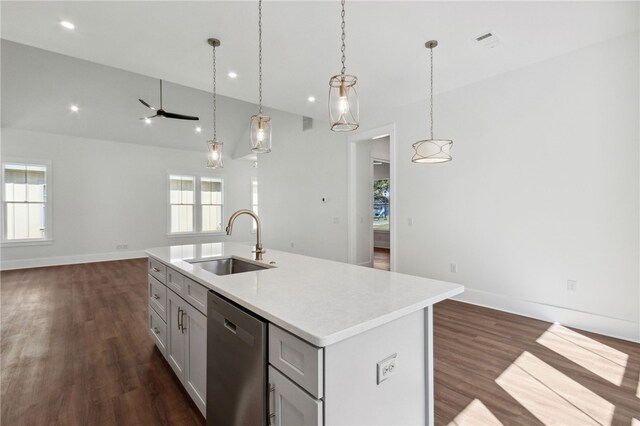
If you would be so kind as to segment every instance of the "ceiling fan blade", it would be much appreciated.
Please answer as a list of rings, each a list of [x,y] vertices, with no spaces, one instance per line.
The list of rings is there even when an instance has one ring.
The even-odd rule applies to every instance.
[[[154,118],[158,116],[157,114],[152,116],[140,118],[139,120],[145,120]]]
[[[164,117],[169,118],[187,120],[199,120],[199,118],[194,116],[190,116],[178,114],[168,112],[164,112]]]
[[[155,108],[148,104],[148,103],[141,99],[139,99],[140,102],[147,107],[153,110],[155,110]]]

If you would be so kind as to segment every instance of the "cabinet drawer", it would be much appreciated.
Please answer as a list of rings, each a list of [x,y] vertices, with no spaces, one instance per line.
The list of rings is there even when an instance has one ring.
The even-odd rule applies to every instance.
[[[182,297],[189,303],[206,316],[207,314],[207,288],[200,284],[188,278],[184,277],[183,293]]]
[[[323,402],[313,398],[271,366],[268,367],[269,385],[269,405],[270,415],[274,419],[268,423],[277,426],[316,426],[323,425]]]
[[[149,305],[149,332],[154,341],[156,345],[166,359],[167,353],[167,349],[166,345],[167,333],[166,324],[159,316],[153,308]]]
[[[166,289],[165,285],[160,282],[155,278],[149,274],[148,278],[149,284],[149,304],[166,323]]]
[[[271,364],[307,391],[317,398],[322,398],[324,389],[323,382],[323,350],[312,345],[269,323],[269,363]]]
[[[170,268],[167,268],[167,276],[166,285],[173,291],[178,295],[182,296],[184,292],[183,290],[185,277],[181,274],[175,271]]]
[[[165,265],[158,261],[152,258],[149,258],[148,266],[149,274],[153,276],[157,279],[162,283],[166,283],[166,273],[167,269]]]

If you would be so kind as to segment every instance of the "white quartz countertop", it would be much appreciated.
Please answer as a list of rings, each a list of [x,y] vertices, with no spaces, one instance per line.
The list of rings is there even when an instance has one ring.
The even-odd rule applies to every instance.
[[[234,256],[253,260],[252,245],[235,243],[211,243],[154,248],[146,250],[147,254],[179,272],[297,336],[319,347],[325,347],[394,320],[458,294],[464,290],[464,286],[457,284],[304,256],[267,249],[262,263],[275,262],[276,268],[221,276],[216,275],[202,268],[193,260]]]

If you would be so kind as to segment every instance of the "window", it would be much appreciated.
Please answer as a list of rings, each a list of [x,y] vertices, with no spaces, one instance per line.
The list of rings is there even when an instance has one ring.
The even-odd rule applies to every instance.
[[[187,175],[169,174],[169,233],[172,234],[221,232],[223,224],[223,179],[214,177],[199,177]]]
[[[389,230],[389,220],[390,212],[389,205],[389,179],[374,180],[373,191],[373,230]]]
[[[217,232],[222,231],[222,180],[218,178],[203,177],[201,180],[201,195],[202,229],[203,232]]]
[[[257,177],[251,177],[251,210],[258,216],[258,184]],[[252,220],[252,230],[256,232],[257,226],[256,221]]]
[[[51,238],[50,225],[50,197],[47,193],[48,182],[51,164],[43,162],[39,164],[20,162],[2,162],[2,187],[3,213],[4,219],[2,237],[2,242],[21,242],[25,243],[45,241]]]

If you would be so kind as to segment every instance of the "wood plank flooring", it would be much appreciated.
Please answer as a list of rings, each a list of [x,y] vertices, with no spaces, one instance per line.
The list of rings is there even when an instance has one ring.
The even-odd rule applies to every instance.
[[[389,271],[390,269],[390,249],[381,248],[375,247],[374,249],[374,253],[373,268],[378,269]]]
[[[205,425],[204,420],[147,335],[147,291],[146,260],[132,260],[9,271],[0,273],[1,321],[0,339],[1,425]],[[597,424],[631,425],[633,418],[640,420],[640,345],[454,301],[445,301],[434,308],[436,425],[530,425],[551,424],[574,425]]]

